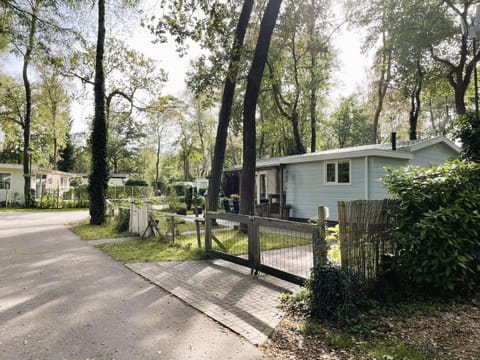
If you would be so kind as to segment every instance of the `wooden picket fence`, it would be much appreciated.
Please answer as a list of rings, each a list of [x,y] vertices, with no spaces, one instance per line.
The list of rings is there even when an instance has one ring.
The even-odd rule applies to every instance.
[[[351,270],[362,278],[367,283],[376,279],[382,274],[382,260],[386,254],[392,254],[394,250],[393,244],[386,230],[388,222],[388,208],[391,200],[386,199],[384,200],[361,200],[346,202],[342,201],[338,202],[339,218],[339,235],[341,255],[341,266]]]

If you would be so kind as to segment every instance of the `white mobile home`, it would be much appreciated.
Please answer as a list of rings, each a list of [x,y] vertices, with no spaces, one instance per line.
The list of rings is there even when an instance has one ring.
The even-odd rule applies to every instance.
[[[17,164],[0,164],[0,203],[2,207],[13,203],[24,204],[24,176],[23,165]],[[31,183],[32,192],[37,200],[43,193],[51,191],[58,191],[60,195],[64,192],[69,190],[70,186],[70,180],[78,176],[77,174],[69,173],[41,168],[33,164],[31,174],[32,178]]]
[[[440,164],[452,158],[458,157],[460,150],[454,143],[444,137],[437,137],[432,139],[400,142],[394,146],[387,144],[370,145],[324,151],[278,158],[257,160],[256,181],[256,203],[269,208],[268,215],[284,218],[308,219],[316,216],[318,205],[328,206],[330,215],[328,220],[337,221],[337,201],[386,199],[387,194],[380,180],[385,173],[387,167],[399,168],[409,165],[428,167]],[[239,167],[229,170],[235,172],[242,171]]]

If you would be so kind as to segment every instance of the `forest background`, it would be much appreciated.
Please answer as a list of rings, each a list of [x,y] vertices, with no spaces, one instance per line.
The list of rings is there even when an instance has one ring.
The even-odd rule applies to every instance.
[[[396,131],[400,140],[443,135],[454,139],[457,115],[474,108],[472,72],[479,54],[473,55],[473,42],[462,28],[462,23],[474,26],[476,1],[451,2],[407,1],[346,1],[341,8],[337,2],[313,0],[295,1],[284,0],[271,43],[257,107],[256,156],[262,158],[389,141],[390,132]],[[219,108],[233,35],[243,1],[114,1],[106,1],[105,98],[108,129],[107,157],[110,173],[124,172],[148,182],[206,178],[210,173]],[[97,12],[94,3],[82,5],[70,1],[38,0],[2,1],[1,38],[3,69],[1,74],[0,163],[23,163],[28,97],[25,90],[25,72],[31,84],[29,146],[34,149],[33,161],[41,166],[68,171],[89,173],[91,169],[90,133],[93,116],[93,93]],[[242,162],[242,98],[249,66],[266,1],[257,1],[253,8],[241,58],[224,165],[228,167]],[[32,31],[32,19],[37,19],[32,46],[29,50]],[[185,91],[179,90],[185,70]],[[148,33],[158,43],[149,44]],[[354,52],[361,47],[367,56]]]

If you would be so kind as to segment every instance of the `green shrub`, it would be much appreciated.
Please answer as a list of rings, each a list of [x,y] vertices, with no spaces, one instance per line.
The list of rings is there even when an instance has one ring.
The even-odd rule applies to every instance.
[[[144,187],[148,186],[148,184],[145,180],[137,179],[129,179],[125,182],[125,186],[140,186]]]
[[[187,205],[182,203],[181,203],[177,205],[175,209],[175,212],[180,215],[187,215]]]
[[[363,290],[359,279],[351,272],[345,269],[340,268],[327,265],[317,264],[313,270],[311,279],[307,283],[307,287],[309,291],[309,300],[311,316],[315,319],[323,321],[328,321],[340,326],[346,326],[356,321],[358,312],[367,307],[368,299]]]
[[[455,135],[463,142],[462,151],[461,155],[463,159],[476,162],[480,161],[480,129],[477,117],[475,112],[468,112],[464,115],[460,116],[457,122],[456,133]]]
[[[480,284],[480,202],[480,164],[468,162],[453,161],[446,164],[427,169],[414,168],[389,170],[383,181],[386,188],[398,202],[391,210],[391,233],[395,242],[396,253],[389,270],[402,278],[405,283],[414,285],[421,290],[432,291],[440,295],[450,295],[475,291]]]
[[[120,209],[118,216],[115,218],[114,227],[115,230],[120,233],[127,232],[129,229],[129,224],[130,212],[127,210]]]

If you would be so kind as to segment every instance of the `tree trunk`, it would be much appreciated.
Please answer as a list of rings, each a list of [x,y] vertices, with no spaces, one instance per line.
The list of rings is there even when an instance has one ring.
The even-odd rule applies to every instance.
[[[421,99],[420,97],[422,89],[423,83],[423,73],[420,62],[418,60],[417,62],[416,77],[415,81],[415,85],[411,94],[411,107],[409,120],[410,130],[410,137],[409,135],[410,140],[417,140],[417,131],[418,119],[421,107]]]
[[[380,78],[378,82],[377,93],[377,105],[375,110],[372,128],[371,141],[372,144],[376,144],[378,139],[378,130],[380,115],[383,108],[383,104],[388,88],[390,80],[391,74],[391,50],[387,46],[386,36],[385,31],[382,35],[382,44],[383,48],[381,51],[381,69]]]
[[[208,193],[208,202],[209,210],[213,211],[217,211],[218,198],[224,162],[229,123],[230,121],[236,83],[239,71],[239,64],[245,36],[253,6],[254,0],[245,0],[241,12],[235,33],[229,67],[225,81],[221,107],[220,111],[213,157],[211,175],[210,174]]]
[[[240,198],[240,214],[249,215],[254,213],[255,179],[256,157],[256,126],[255,122],[256,108],[260,87],[269,50],[272,34],[276,23],[282,0],[269,0],[264,13],[261,24],[255,51],[251,67],[248,76],[243,112],[243,167],[241,177]]]
[[[455,89],[455,104],[457,115],[463,115],[466,113],[466,109],[465,100],[464,101],[466,89],[462,82],[458,81],[456,86]]]
[[[158,194],[158,189],[159,189],[158,185],[159,177],[159,169],[160,157],[161,141],[160,132],[157,132],[157,145],[156,154],[155,173],[155,193]]]
[[[35,36],[37,25],[38,5],[34,4],[32,8],[31,22],[27,48],[23,60],[23,67],[22,74],[24,85],[26,104],[23,132],[24,141],[23,154],[24,187],[24,197],[25,207],[29,207],[32,206],[30,190],[31,186],[31,178],[32,172],[29,165],[31,164],[30,157],[26,150],[30,147],[31,117],[32,99],[30,82],[28,76],[28,69],[32,53],[35,43]]]
[[[316,152],[316,123],[317,121],[316,116],[317,96],[316,91],[317,90],[312,87],[311,91],[310,100],[310,114],[311,136],[311,144],[310,149],[311,153]],[[312,57],[312,62],[314,61]]]
[[[105,34],[105,0],[98,0],[98,32],[96,52],[95,77],[94,91],[95,101],[95,116],[94,118],[91,142],[92,146],[92,172],[90,176],[89,188],[90,204],[90,224],[99,225],[105,222],[106,195],[108,183],[107,148],[107,130],[105,104],[105,77],[103,65],[104,56]]]
[[[299,126],[298,114],[295,110],[292,114],[291,119],[294,137],[295,145],[295,154],[302,154],[306,153],[306,150],[302,142],[300,135]]]

